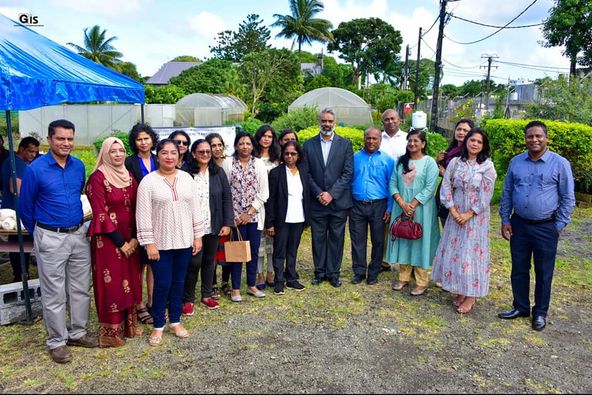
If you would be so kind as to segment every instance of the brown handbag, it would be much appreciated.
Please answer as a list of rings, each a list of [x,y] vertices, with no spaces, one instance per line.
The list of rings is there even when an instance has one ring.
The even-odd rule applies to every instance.
[[[396,237],[413,240],[420,239],[423,233],[422,229],[421,224],[413,221],[413,215],[409,216],[402,214],[395,219],[391,225],[390,232],[392,241],[395,241]]]
[[[233,233],[232,229],[231,227],[230,240],[224,243],[224,248],[225,258],[226,262],[237,263],[249,262],[251,259],[250,240],[242,240],[241,232],[237,229],[236,231],[238,239],[237,241],[233,241],[232,233]]]

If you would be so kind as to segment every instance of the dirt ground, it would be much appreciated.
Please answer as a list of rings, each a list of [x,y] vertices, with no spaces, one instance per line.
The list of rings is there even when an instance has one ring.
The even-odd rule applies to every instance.
[[[541,332],[533,331],[527,318],[503,322],[495,314],[511,305],[509,246],[498,236],[500,224],[494,224],[492,231],[492,256],[495,263],[489,297],[480,300],[470,314],[462,316],[453,309],[451,295],[433,285],[425,296],[412,297],[408,287],[401,292],[391,291],[391,282],[396,273],[383,273],[375,286],[349,284],[351,269],[348,241],[342,270],[344,286],[337,290],[325,283],[318,287],[311,286],[310,236],[306,233],[300,253],[299,269],[307,290],[301,293],[288,290],[285,296],[268,295],[263,301],[245,295],[243,303],[235,304],[224,298],[218,311],[198,309],[195,316],[183,319],[192,336],[181,341],[166,331],[160,348],[148,347],[146,336],[129,340],[126,346],[116,349],[73,349],[74,361],[66,366],[52,363],[44,347],[44,331],[41,321],[31,326],[14,325],[0,328],[0,392],[118,393],[127,392],[156,393],[393,393],[592,393],[592,278],[591,248],[592,209],[578,210],[573,223],[562,236],[547,329]],[[96,315],[91,311],[91,332],[96,330]]]

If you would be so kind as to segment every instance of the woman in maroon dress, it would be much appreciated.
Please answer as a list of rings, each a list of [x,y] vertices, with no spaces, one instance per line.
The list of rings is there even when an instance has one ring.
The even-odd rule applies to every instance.
[[[135,306],[140,303],[142,297],[138,243],[136,236],[135,209],[136,203],[137,183],[124,165],[126,154],[122,141],[110,136],[103,143],[96,166],[87,183],[86,192],[92,207],[93,216],[88,235],[92,237],[91,246],[94,292],[99,324],[99,347],[117,347],[125,344],[125,337],[130,338],[142,334],[142,330],[138,327]]]

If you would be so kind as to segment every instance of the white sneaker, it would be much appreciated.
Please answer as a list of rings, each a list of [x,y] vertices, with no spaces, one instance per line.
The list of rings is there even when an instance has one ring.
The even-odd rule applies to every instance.
[[[242,299],[241,295],[231,295],[231,301],[234,302],[241,302],[242,300]]]
[[[257,298],[262,298],[266,296],[267,295],[263,292],[259,290],[258,290],[255,292],[248,288],[247,289],[247,294],[253,296]]]

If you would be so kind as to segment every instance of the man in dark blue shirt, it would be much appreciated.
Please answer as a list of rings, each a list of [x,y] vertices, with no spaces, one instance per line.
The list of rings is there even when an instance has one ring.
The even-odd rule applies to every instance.
[[[29,136],[22,139],[19,144],[17,152],[15,156],[15,168],[16,192],[13,188],[12,167],[10,160],[6,160],[1,168],[1,178],[3,182],[2,208],[16,209],[16,204],[15,199],[17,199],[20,192],[21,181],[26,167],[35,159],[39,152],[39,141]],[[9,257],[13,272],[14,277],[12,282],[18,282],[22,281],[22,269],[20,263],[20,253],[9,253]],[[25,264],[28,273],[30,253],[25,253]],[[9,235],[9,241],[18,241],[17,235]],[[31,236],[24,236],[24,240],[32,241]]]
[[[80,198],[85,182],[85,170],[83,162],[70,155],[73,145],[75,128],[73,124],[65,119],[51,122],[48,129],[48,140],[50,152],[34,161],[26,170],[22,181],[19,201],[24,227],[33,235],[38,268],[45,325],[48,335],[47,344],[53,361],[60,363],[66,363],[72,361],[72,355],[66,345],[88,347],[98,347],[97,339],[87,335],[86,327],[88,319],[90,296],[90,274],[91,264],[89,243],[86,236],[86,228],[83,224],[83,212]],[[66,313],[69,306],[70,326],[66,326]]]
[[[354,171],[352,181],[353,206],[351,210],[349,224],[351,240],[356,241],[351,243],[353,276],[351,282],[356,285],[367,278],[367,284],[372,285],[376,284],[381,267],[384,248],[384,236],[386,224],[390,222],[390,216],[393,200],[389,193],[389,183],[395,163],[394,159],[385,152],[380,150],[382,138],[380,129],[371,126],[364,133],[365,147],[354,155]],[[367,245],[368,227],[370,227],[370,233],[372,248],[370,265],[367,265]]]
[[[570,216],[575,206],[574,181],[569,161],[547,148],[547,129],[545,124],[539,121],[532,121],[525,126],[525,137],[528,151],[514,157],[510,162],[504,184],[500,210],[502,222],[502,236],[510,242],[512,261],[511,283],[514,299],[512,308],[497,315],[504,320],[531,316],[531,310],[529,296],[531,259],[534,259],[535,278],[535,303],[532,309],[532,326],[536,331],[544,329],[550,301],[551,287],[559,234],[570,221]]]

